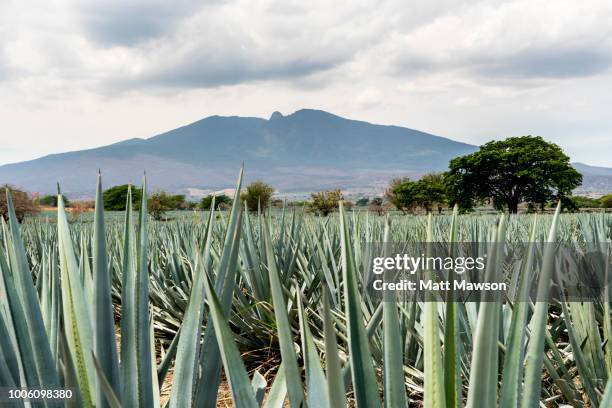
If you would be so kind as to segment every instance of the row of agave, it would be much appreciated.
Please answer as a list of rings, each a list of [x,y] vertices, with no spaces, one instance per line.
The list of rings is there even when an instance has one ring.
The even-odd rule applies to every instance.
[[[56,223],[32,221],[20,226],[15,219],[9,197],[9,224],[2,222],[2,247],[0,251],[0,387],[54,388],[67,386],[77,392],[75,401],[13,401],[14,406],[181,407],[215,407],[223,370],[235,407],[305,407],[339,407],[355,404],[360,407],[403,407],[414,404],[429,407],[467,407],[612,406],[612,330],[609,298],[591,302],[439,302],[377,302],[362,286],[369,258],[364,242],[437,241],[459,242],[549,241],[610,243],[611,217],[601,214],[562,215],[531,217],[458,216],[416,217],[381,217],[341,210],[338,216],[325,219],[291,213],[249,215],[236,199],[229,213],[209,213],[162,223],[148,221],[146,198],[134,220],[129,196],[123,221],[105,222],[99,177],[93,223],[68,223],[60,194]],[[530,252],[541,269],[539,290],[547,292],[554,267],[551,253]],[[492,248],[488,264],[492,269],[504,267]],[[160,394],[161,386],[171,378],[171,393],[167,400]],[[517,280],[522,283],[531,272],[527,266],[518,272]],[[262,374],[264,357],[278,367]],[[242,170],[236,188],[241,190]]]

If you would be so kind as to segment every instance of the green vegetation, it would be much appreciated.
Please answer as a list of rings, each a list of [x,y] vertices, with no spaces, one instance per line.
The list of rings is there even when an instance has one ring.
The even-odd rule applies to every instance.
[[[173,371],[169,407],[215,407],[223,369],[236,407],[281,407],[287,398],[289,407],[342,407],[349,403],[359,407],[402,406],[451,407],[465,404],[469,407],[609,406],[612,395],[612,335],[610,302],[601,299],[591,302],[524,303],[513,297],[501,302],[418,302],[411,298],[379,303],[363,288],[372,253],[361,250],[367,242],[491,242],[563,242],[580,250],[585,241],[609,245],[612,238],[612,214],[597,213],[526,216],[451,215],[403,217],[357,212],[350,214],[340,205],[340,213],[326,219],[282,211],[276,215],[247,213],[236,196],[229,214],[218,217],[213,208],[201,218],[157,222],[148,220],[149,201],[142,199],[138,215],[132,212],[132,198],[127,194],[125,219],[108,222],[103,211],[102,188],[98,183],[94,222],[68,224],[63,201],[59,198],[57,224],[34,220],[18,225],[12,201],[7,200],[8,224],[2,223],[0,238],[0,333],[0,379],[2,387],[72,387],[78,394],[77,407],[155,407],[166,402],[160,390]],[[547,291],[553,270],[547,254],[533,251],[521,268],[512,269],[517,284],[540,275],[539,286]],[[504,268],[493,246],[479,249],[488,255],[491,268]],[[539,275],[532,269],[532,262],[541,268]]]
[[[58,203],[58,196],[56,195],[46,195],[38,199],[38,201],[39,205],[53,207],[57,207]],[[64,202],[65,206],[68,207],[70,206],[70,201],[63,195],[62,195]]]
[[[602,208],[612,208],[612,194],[610,194],[602,197],[598,200]]]
[[[165,216],[166,212],[176,209],[178,204],[174,196],[169,195],[166,191],[160,191],[152,194],[148,199],[148,211],[151,216],[156,220],[161,220]],[[184,196],[182,196],[183,201],[184,203]]]
[[[125,184],[123,185],[115,186],[108,189],[103,192],[103,198],[104,209],[108,211],[125,211],[128,194],[128,190],[131,190],[131,195],[134,207],[139,205],[142,195],[142,191],[129,184]]]
[[[495,208],[499,210],[506,208],[509,213],[517,213],[520,202],[527,202],[543,208],[547,202],[568,196],[582,181],[582,176],[569,164],[569,158],[557,145],[544,141],[541,137],[524,136],[486,143],[477,152],[451,160],[445,179],[451,204],[458,204],[462,210],[470,210],[476,200],[490,200]]]
[[[321,216],[327,216],[331,213],[338,208],[340,202],[344,200],[342,193],[340,189],[311,193],[311,201],[308,207],[309,211]]]
[[[248,185],[245,190],[241,195],[242,200],[246,203],[248,210],[252,211],[256,211],[261,208],[261,209],[265,209],[268,205],[274,192],[275,191],[273,187],[261,181],[255,181]]]
[[[432,212],[435,206],[439,213],[446,204],[447,198],[447,189],[444,180],[443,175],[438,173],[425,174],[421,179],[415,181],[411,181],[407,178],[400,178],[392,180],[386,194],[387,200],[399,210],[405,213],[420,207],[424,209],[427,213]]]
[[[215,196],[209,195],[201,199],[200,203],[199,203],[198,207],[203,210],[210,210],[212,205],[213,197],[215,200],[215,209],[223,208],[228,207],[232,204],[232,199],[224,194]]]

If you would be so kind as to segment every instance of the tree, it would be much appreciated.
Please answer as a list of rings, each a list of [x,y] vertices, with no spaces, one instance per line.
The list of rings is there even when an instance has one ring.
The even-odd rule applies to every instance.
[[[2,217],[6,220],[8,220],[8,216],[7,193],[11,195],[16,217],[18,222],[22,222],[25,218],[27,216],[34,214],[39,211],[38,207],[35,202],[35,201],[28,193],[8,185],[4,185],[0,190],[0,217]]]
[[[367,197],[362,197],[358,199],[357,199],[355,203],[355,205],[359,207],[363,207],[368,206],[369,202],[369,198]]]
[[[311,193],[311,201],[309,205],[309,210],[313,212],[318,215],[326,216],[335,210],[339,206],[339,202],[343,201],[343,197],[342,193],[340,189]]]
[[[58,203],[58,196],[56,195],[45,195],[38,200],[39,205],[41,205],[51,207],[57,207]],[[70,201],[63,195],[62,195],[65,207],[69,207],[70,205]]]
[[[134,208],[138,208],[140,204],[142,194],[142,190],[135,188],[133,185],[125,184],[123,185],[115,186],[108,189],[103,192],[103,201],[104,209],[108,211],[125,211],[126,209],[127,195],[128,189],[131,185],[132,201]]]
[[[600,200],[583,196],[571,196],[567,198],[570,199],[577,208],[597,208],[601,207],[601,205]]]
[[[187,208],[186,196],[182,194],[178,194],[176,195],[169,195],[169,202],[172,208],[172,210],[183,210]]]
[[[419,180],[411,184],[413,203],[418,206],[424,208],[427,213],[431,212],[434,206],[438,208],[438,213],[441,213],[443,206],[447,199],[446,188],[442,174],[438,173],[425,174],[420,180]]]
[[[215,196],[215,209],[219,209],[219,207],[224,205],[224,204],[228,205],[232,203],[232,199],[224,194]],[[199,208],[203,210],[210,210],[212,203],[213,195],[209,195],[201,199],[199,204]]]
[[[245,191],[241,195],[242,200],[246,203],[248,210],[252,211],[256,211],[260,208],[265,208],[269,203],[273,193],[275,191],[273,187],[261,181],[255,181],[247,186]]]
[[[473,208],[474,200],[482,200],[490,198],[494,207],[500,210],[505,207],[510,213],[516,213],[520,202],[538,203],[542,206],[547,201],[560,199],[570,194],[573,189],[581,184],[582,176],[570,165],[568,156],[555,144],[547,142],[540,137],[526,136],[508,138],[501,141],[492,141],[482,146],[477,152],[450,160],[449,170],[444,177],[448,191],[450,204],[458,204],[463,211]]]
[[[414,199],[412,187],[412,183],[408,177],[401,177],[392,179],[385,193],[385,197],[389,202],[392,205],[398,210],[402,211],[404,214],[410,210],[411,210],[414,204]]]
[[[369,211],[374,212],[380,215],[384,214],[385,210],[385,208],[383,205],[384,202],[382,197],[374,197],[370,202],[368,209]]]
[[[174,202],[173,197],[164,191],[159,191],[154,193],[148,198],[147,205],[149,214],[156,220],[161,220],[164,216],[166,212],[174,209],[175,201]]]
[[[599,199],[599,202],[602,208],[612,208],[612,194],[607,194],[609,195],[604,196]]]

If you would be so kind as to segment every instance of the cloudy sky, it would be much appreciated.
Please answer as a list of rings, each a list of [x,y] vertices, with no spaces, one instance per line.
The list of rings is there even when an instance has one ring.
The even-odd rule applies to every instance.
[[[405,126],[476,144],[508,136],[538,134],[563,146],[573,160],[612,167],[612,3],[608,0],[571,1],[557,0],[477,1],[400,0],[380,1],[204,0],[1,0],[0,5],[0,164],[30,159],[50,153],[98,146],[133,137],[148,137],[213,114],[268,117],[275,109],[287,114],[304,107],[324,109],[343,116],[378,123]]]

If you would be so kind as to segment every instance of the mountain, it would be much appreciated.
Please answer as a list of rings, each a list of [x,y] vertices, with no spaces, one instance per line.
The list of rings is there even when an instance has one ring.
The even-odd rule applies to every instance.
[[[145,169],[151,189],[164,189],[176,192],[217,190],[233,186],[242,162],[244,162],[247,180],[262,179],[272,184],[281,192],[304,192],[327,188],[368,189],[383,186],[392,177],[402,175],[419,175],[429,171],[444,170],[452,157],[474,151],[474,146],[411,129],[395,126],[385,126],[347,119],[320,110],[303,109],[286,116],[275,111],[268,120],[260,118],[211,116],[193,123],[147,139],[133,139],[93,149],[50,155],[30,161],[0,166],[0,180],[35,192],[48,193],[55,191],[56,182],[60,182],[63,191],[71,197],[92,196],[96,172],[101,169],[106,186],[127,182],[138,183]]]
[[[341,188],[350,192],[380,192],[392,177],[405,176],[417,177],[427,172],[445,170],[451,158],[475,151],[478,147],[404,127],[379,125],[343,118],[321,110],[303,109],[287,116],[275,111],[269,119],[233,116],[229,117],[211,116],[185,126],[145,139],[136,138],[97,148],[51,155],[24,162],[0,166],[0,183],[8,183],[39,193],[53,193],[58,181],[64,193],[73,198],[92,197],[94,188],[96,172],[101,169],[106,186],[127,183],[139,183],[145,170],[151,191],[160,189],[197,195],[230,188],[234,185],[241,163],[245,164],[246,181],[261,179],[273,185],[283,194],[299,196],[310,191],[332,188]],[[599,178],[599,170],[593,170]]]
[[[575,169],[583,175],[583,184],[575,190],[575,194],[582,194],[595,196],[599,196],[603,194],[612,192],[612,168],[592,166],[583,163],[577,162],[572,164]]]

